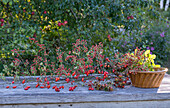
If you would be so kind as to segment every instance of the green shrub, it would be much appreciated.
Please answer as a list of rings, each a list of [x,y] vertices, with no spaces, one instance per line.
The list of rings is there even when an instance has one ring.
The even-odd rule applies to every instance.
[[[87,48],[97,43],[102,42],[104,47],[104,54],[107,56],[113,56],[115,52],[119,51],[123,53],[136,48],[136,46],[140,46],[143,38],[139,36],[142,28],[147,29],[153,21],[151,20],[159,19],[160,15],[155,6],[157,6],[158,2],[157,0],[154,1],[150,0],[148,1],[142,0],[85,0],[2,0],[0,3],[0,19],[3,19],[2,27],[0,27],[0,41],[1,57],[3,62],[10,60],[13,54],[8,54],[12,49],[16,49],[25,50],[28,55],[23,58],[32,58],[35,54],[34,47],[29,42],[28,37],[33,37],[41,43],[44,43],[48,45],[47,51],[50,52],[50,56],[54,55],[56,47],[60,47],[60,49],[69,51],[71,48],[71,43],[74,43],[76,39],[82,39],[87,40],[88,43]],[[2,50],[4,47],[5,51]],[[67,21],[67,23],[63,22]]]

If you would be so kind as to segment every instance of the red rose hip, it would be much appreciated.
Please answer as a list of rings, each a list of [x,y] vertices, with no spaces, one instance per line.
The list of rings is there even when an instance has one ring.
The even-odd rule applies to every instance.
[[[12,81],[12,84],[14,84],[14,81]]]
[[[58,25],[60,28],[62,24],[61,23],[60,21],[58,24]]]
[[[135,18],[131,15],[130,18],[133,19]]]
[[[0,20],[2,24],[4,21],[4,19],[2,19]]]
[[[17,88],[17,86],[13,86],[13,89]]]
[[[131,18],[128,16],[127,19],[128,20]]]

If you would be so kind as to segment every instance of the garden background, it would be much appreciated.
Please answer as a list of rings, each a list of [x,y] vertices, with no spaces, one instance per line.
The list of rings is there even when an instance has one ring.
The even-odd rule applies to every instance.
[[[55,58],[56,48],[60,48],[61,50],[66,52],[72,50],[72,43],[75,43],[77,39],[86,40],[88,44],[86,45],[89,49],[91,46],[102,42],[103,44],[104,53],[105,57],[112,58],[118,52],[123,54],[127,52],[131,52],[138,47],[145,50],[150,49],[152,53],[156,54],[157,58],[156,58],[155,62],[162,65],[164,67],[170,67],[170,24],[169,20],[170,14],[170,10],[165,11],[159,9],[159,0],[0,0],[0,19],[1,23],[0,32],[0,71],[4,74],[4,66],[11,66],[11,63],[14,58],[17,57],[11,50],[18,50],[23,59],[33,60],[34,56],[39,52],[39,50],[36,45],[31,42],[30,39],[34,39],[41,44],[45,45],[50,59]],[[24,56],[21,52],[25,52]]]

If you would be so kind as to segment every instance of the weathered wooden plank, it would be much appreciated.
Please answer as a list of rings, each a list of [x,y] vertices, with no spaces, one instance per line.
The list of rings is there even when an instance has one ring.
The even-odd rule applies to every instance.
[[[170,101],[136,101],[132,102],[104,102],[96,103],[92,102],[86,103],[76,103],[60,104],[33,104],[17,105],[4,105],[0,106],[2,108],[169,108]]]
[[[149,104],[149,102],[155,103],[157,105],[161,105],[163,102],[166,108],[166,105],[170,104],[170,76],[166,75],[163,80],[161,86],[158,88],[148,88],[150,89],[142,88],[137,88],[130,85],[131,86],[126,86],[125,89],[115,89],[115,90],[111,92],[101,91],[88,91],[88,89],[89,88],[80,86],[75,89],[75,91],[68,91],[69,87],[68,84],[60,84],[65,86],[65,89],[61,90],[60,92],[56,92],[52,89],[42,89],[38,89],[34,87],[35,86],[34,82],[31,86],[33,86],[26,92],[23,88],[21,83],[18,88],[14,89],[6,89],[5,86],[7,85],[0,85],[0,107],[4,108],[8,106],[9,107],[13,108],[18,107],[23,107],[25,104],[24,108],[28,106],[29,107],[50,107],[48,108],[53,107],[62,104],[62,106],[68,107],[71,103],[75,106],[79,106],[79,108],[86,106],[91,107],[98,107],[105,105],[109,107],[115,106],[117,105],[122,106],[120,105],[125,105],[124,107],[126,106],[125,103],[133,107],[131,103],[134,103],[135,107],[137,105],[142,105],[142,103],[150,105]],[[155,107],[154,104],[153,107]],[[111,105],[113,106],[108,106]]]

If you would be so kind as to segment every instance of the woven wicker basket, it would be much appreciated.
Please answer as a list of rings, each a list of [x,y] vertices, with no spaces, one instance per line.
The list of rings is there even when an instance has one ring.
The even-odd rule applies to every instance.
[[[135,72],[131,72],[130,75],[129,73],[131,81],[133,86],[143,88],[155,88],[159,87],[165,74],[168,70],[167,68],[154,68],[155,71],[139,71],[134,73],[138,73],[136,74],[133,73]]]

